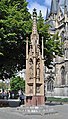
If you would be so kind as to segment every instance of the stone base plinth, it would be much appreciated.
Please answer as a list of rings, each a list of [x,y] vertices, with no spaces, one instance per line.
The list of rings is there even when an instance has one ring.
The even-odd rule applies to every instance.
[[[31,106],[44,105],[45,103],[44,96],[27,96],[26,99],[26,103],[25,101],[26,106]]]
[[[51,107],[49,106],[48,108],[47,104],[45,107],[45,105],[35,106],[25,106],[21,105],[22,106],[17,108],[17,110],[19,110],[20,113],[20,110],[23,115],[43,115],[41,116],[49,114],[53,114],[57,113],[57,111]]]

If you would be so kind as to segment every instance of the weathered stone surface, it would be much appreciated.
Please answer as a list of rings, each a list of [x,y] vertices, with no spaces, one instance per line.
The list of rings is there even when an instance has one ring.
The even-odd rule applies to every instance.
[[[30,48],[28,51],[28,42],[27,40],[26,47],[26,84],[25,88],[26,87],[25,91],[26,95],[26,105],[30,106],[33,105],[40,105],[44,104],[44,66],[43,51],[43,38],[42,41],[42,54],[41,56],[39,41],[39,35],[37,31],[37,14],[35,9],[34,8],[33,15],[33,25],[32,29],[31,40]]]
[[[46,94],[48,97],[50,93],[50,96],[68,96],[68,8],[67,10],[68,6],[68,2],[64,2],[64,0],[57,1],[59,6],[58,8],[57,6],[57,10],[58,9],[56,13],[55,14],[54,8],[56,9],[56,5],[54,5],[54,1],[52,0],[51,7],[51,9],[49,17],[48,17],[46,22],[48,22],[51,26],[50,30],[48,31],[52,34],[56,34],[55,33],[59,32],[60,39],[59,37],[60,44],[62,41],[64,44],[62,46],[63,57],[56,56],[56,58],[54,58],[53,62],[54,66],[52,70],[52,74],[54,78],[53,83],[54,81],[53,86],[54,86],[53,90],[48,90],[47,87],[48,87],[47,84],[48,84],[47,82],[46,84]],[[45,73],[46,79],[46,81],[48,82],[48,77],[50,76],[50,72],[48,68]],[[53,13],[52,11],[53,8]],[[63,5],[62,3],[63,1]],[[50,85],[52,85],[51,83]],[[56,3],[56,0],[55,1]]]

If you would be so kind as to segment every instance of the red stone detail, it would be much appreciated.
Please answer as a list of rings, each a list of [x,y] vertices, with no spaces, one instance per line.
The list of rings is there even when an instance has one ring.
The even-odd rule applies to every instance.
[[[45,104],[44,97],[45,96],[33,96],[31,97],[30,95],[28,98],[27,96],[26,102],[26,106],[36,106]]]

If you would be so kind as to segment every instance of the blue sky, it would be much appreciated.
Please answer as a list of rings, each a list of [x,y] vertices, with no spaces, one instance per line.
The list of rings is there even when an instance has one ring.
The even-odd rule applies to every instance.
[[[29,12],[32,14],[33,9],[36,8],[37,10],[37,12],[38,14],[41,9],[42,13],[43,17],[47,16],[46,15],[47,8],[50,8],[51,2],[51,0],[25,0],[29,3],[28,6]]]

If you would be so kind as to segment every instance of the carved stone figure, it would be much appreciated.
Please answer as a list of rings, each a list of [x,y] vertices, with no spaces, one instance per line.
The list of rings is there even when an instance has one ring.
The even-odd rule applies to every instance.
[[[32,59],[30,59],[29,64],[29,74],[31,80],[33,77],[33,63]]]
[[[40,62],[37,62],[37,79],[40,79]]]
[[[36,9],[34,9],[33,12],[33,24],[31,37],[30,41],[31,39],[31,43],[29,48],[28,50],[27,44],[28,46],[28,41],[26,44],[26,84],[25,88],[26,102],[25,100],[26,104],[27,105],[31,106],[34,105],[32,106],[36,105],[34,106],[39,105],[43,105],[44,103],[44,98],[45,100],[44,95],[44,74],[43,76],[44,70],[44,59],[42,57],[40,48],[39,39],[39,35],[37,31],[37,16]]]

